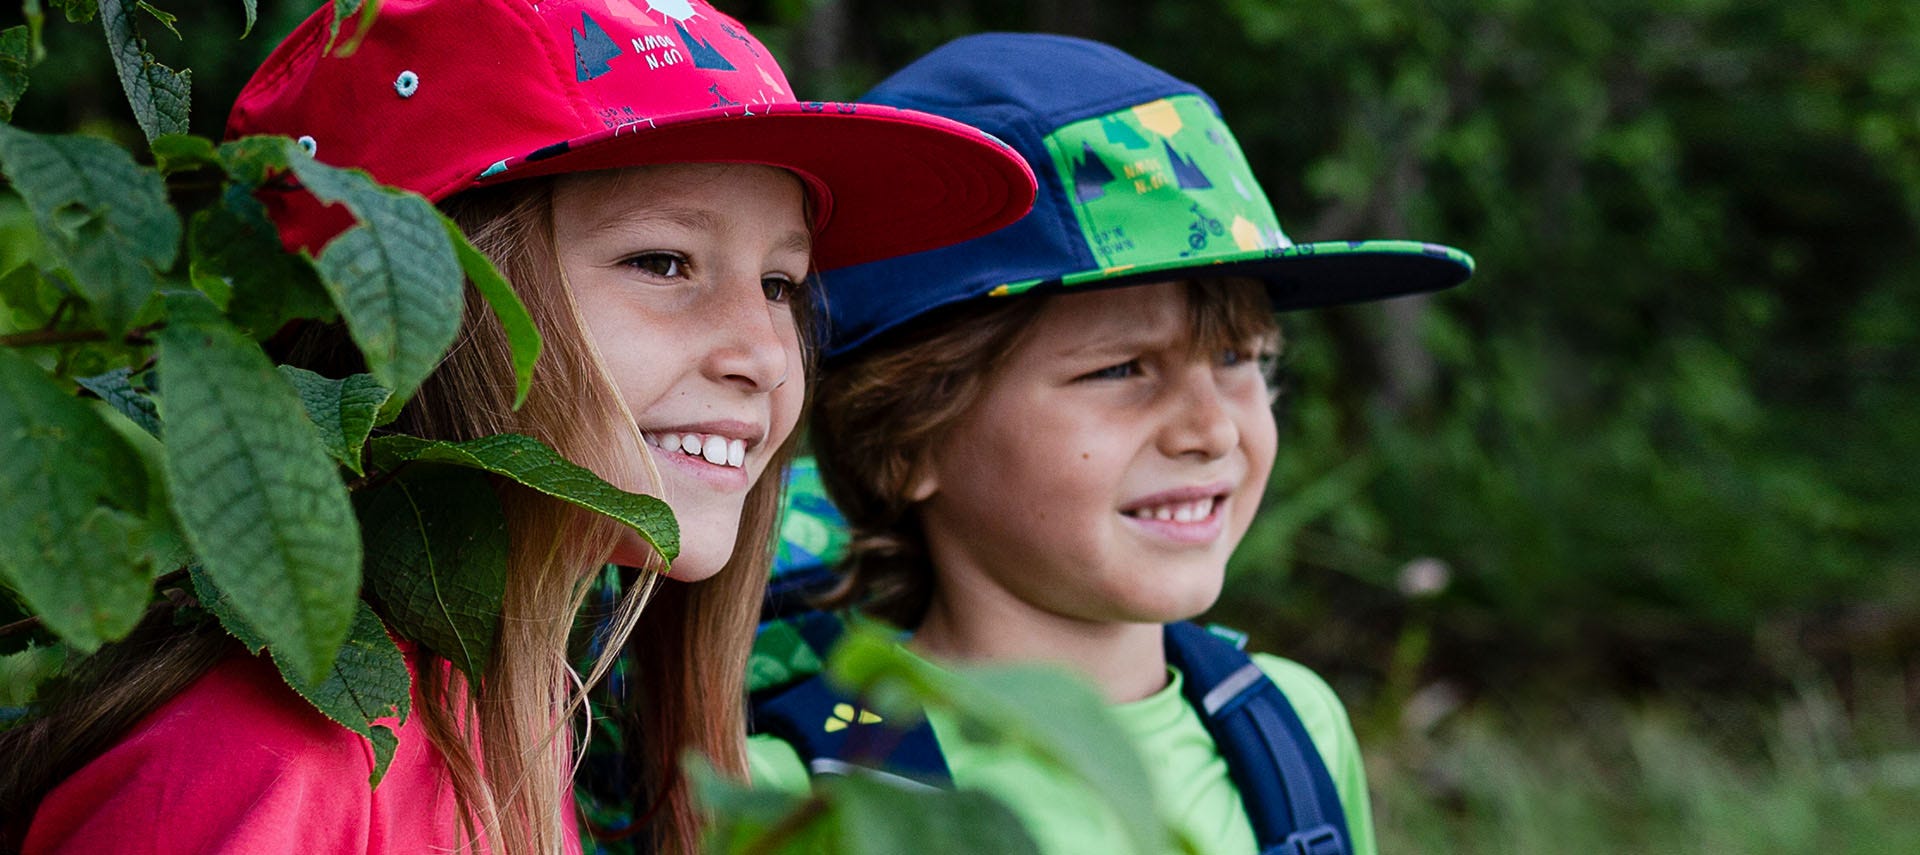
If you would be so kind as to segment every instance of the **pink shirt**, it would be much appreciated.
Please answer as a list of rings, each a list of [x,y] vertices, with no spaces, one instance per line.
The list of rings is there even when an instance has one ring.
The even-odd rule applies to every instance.
[[[23,853],[293,853],[312,855],[445,852],[460,849],[454,797],[441,755],[431,747],[416,715],[397,728],[398,748],[378,788],[367,786],[374,760],[369,741],[324,717],[287,686],[266,657],[231,656],[136,725],[127,737],[52,790],[37,809]],[[575,825],[569,820],[567,848],[578,852]]]

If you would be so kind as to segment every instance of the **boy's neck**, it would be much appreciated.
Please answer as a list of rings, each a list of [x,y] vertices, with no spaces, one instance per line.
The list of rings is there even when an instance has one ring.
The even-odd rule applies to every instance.
[[[1091,680],[1111,704],[1141,700],[1163,689],[1169,681],[1160,624],[1085,621],[1036,611],[1031,606],[1010,598],[999,602],[969,602],[963,608],[936,594],[910,645],[918,653],[937,660],[1001,663],[1043,663],[1063,666]]]

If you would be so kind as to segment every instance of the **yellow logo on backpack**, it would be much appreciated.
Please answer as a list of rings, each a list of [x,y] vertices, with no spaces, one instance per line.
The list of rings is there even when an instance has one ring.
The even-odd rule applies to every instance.
[[[833,707],[832,715],[825,721],[824,731],[829,733],[843,730],[854,724],[870,724],[882,722],[882,718],[876,714],[863,709],[856,710],[851,704],[839,703]]]

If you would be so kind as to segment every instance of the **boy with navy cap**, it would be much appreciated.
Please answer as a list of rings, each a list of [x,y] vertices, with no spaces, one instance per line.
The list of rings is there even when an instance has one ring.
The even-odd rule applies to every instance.
[[[836,601],[913,631],[908,648],[934,661],[1041,661],[1065,665],[1095,682],[1147,761],[1166,820],[1197,852],[1371,853],[1375,850],[1363,769],[1347,716],[1326,683],[1301,665],[1273,656],[1246,653],[1185,621],[1208,609],[1263,494],[1278,442],[1268,369],[1280,343],[1274,313],[1448,288],[1469,278],[1472,259],[1455,249],[1405,240],[1294,244],[1281,228],[1236,142],[1206,93],[1106,45],[1059,36],[987,34],[952,41],[880,84],[865,99],[957,118],[1005,140],[1031,163],[1042,186],[1034,210],[1014,225],[954,247],[849,268],[823,278],[832,325],[810,430],[825,488],[852,528]],[[918,730],[871,739],[887,722],[833,721],[834,691],[816,678],[757,696],[752,765],[760,785],[804,789],[807,775],[857,764],[923,781],[991,791],[1011,805],[1047,852],[1128,852],[1115,824],[1090,794],[1036,761],[972,739],[934,711]]]

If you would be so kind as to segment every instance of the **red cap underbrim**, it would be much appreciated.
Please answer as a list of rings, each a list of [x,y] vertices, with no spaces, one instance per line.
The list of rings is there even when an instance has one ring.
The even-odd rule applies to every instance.
[[[1037,186],[1031,169],[1014,150],[971,126],[929,114],[878,105],[787,101],[768,105],[735,105],[636,122],[509,159],[466,186],[485,185],[538,176],[666,163],[729,162],[764,164],[790,170],[806,182],[814,205],[816,270],[829,270],[937,248],[986,234],[1015,222],[1030,209]],[[435,197],[465,189],[456,185]]]

